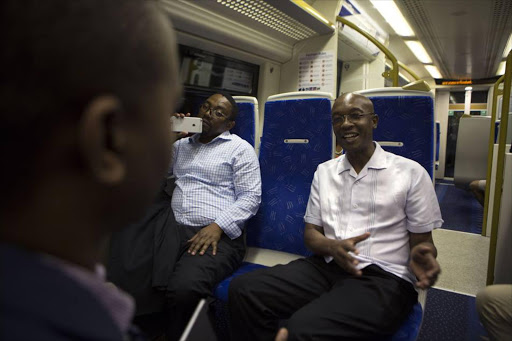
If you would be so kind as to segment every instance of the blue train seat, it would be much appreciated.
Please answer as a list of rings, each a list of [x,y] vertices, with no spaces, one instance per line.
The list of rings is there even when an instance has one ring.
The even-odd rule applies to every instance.
[[[378,126],[374,133],[374,139],[386,150],[393,153],[413,160],[422,165],[433,179],[434,175],[434,149],[435,145],[434,126],[434,108],[433,95],[429,92],[406,90],[399,88],[383,88],[356,92],[371,99],[374,105],[374,110],[379,116]]]
[[[435,143],[435,170],[437,170],[439,165],[439,161],[440,143],[440,133],[441,135],[440,129],[441,129],[439,120],[438,122],[437,120],[435,123],[435,129],[436,135],[435,133],[436,138]]]
[[[421,327],[423,315],[423,310],[421,305],[418,301],[413,308],[407,319],[401,326],[397,332],[393,336],[384,340],[387,341],[412,341],[416,340],[417,336],[419,335],[419,331]]]
[[[498,140],[499,129],[500,125],[500,120],[496,120],[498,121],[495,121],[495,126],[494,143],[496,144]]]
[[[245,262],[244,262],[241,267],[230,276],[220,283],[215,290],[214,295],[219,300],[216,305],[217,314],[217,318],[222,321],[217,321],[217,325],[224,330],[230,328],[227,321],[226,306],[228,299],[228,292],[230,283],[232,279],[239,275],[250,272],[257,269],[266,267],[263,265]],[[422,324],[423,312],[422,305],[418,301],[414,306],[412,311],[406,320],[394,335],[383,340],[384,341],[414,341],[417,337]],[[223,333],[222,338],[224,339],[228,338],[227,333],[224,335]],[[225,330],[221,331],[224,332],[228,332]]]
[[[435,122],[436,128],[436,152],[435,161],[439,161],[440,141],[440,133],[441,135],[440,128],[440,122],[438,121]]]
[[[257,215],[249,221],[246,230],[249,249],[253,248],[279,251],[297,255],[306,256],[311,253],[305,248],[303,240],[304,216],[314,172],[319,164],[332,158],[335,140],[332,133],[331,110],[333,99],[330,94],[312,93],[294,93],[271,96],[265,105],[265,117],[259,157],[262,176],[262,203]],[[228,291],[231,280],[237,276],[266,266],[245,261],[241,267],[217,286],[213,295],[218,299],[216,305],[217,326],[224,332],[229,328],[227,320],[226,306],[228,298]],[[395,341],[410,341],[415,339],[418,334],[422,318],[422,308],[418,302],[407,320],[393,337],[386,340]],[[228,334],[221,334],[220,338],[229,340]]]
[[[258,102],[255,97],[243,96],[233,96],[233,98],[237,103],[239,111],[236,121],[235,127],[230,130],[230,132],[237,135],[246,141],[254,147],[257,148],[258,139],[259,115]]]
[[[315,92],[299,92],[270,96],[265,105],[264,122],[259,158],[262,178],[262,202],[256,216],[249,221],[247,228],[247,245],[250,246],[304,255],[310,254],[303,244],[303,219],[309,196],[312,179],[318,165],[332,158],[334,143],[331,120],[331,110],[333,99],[330,94]]]
[[[506,141],[509,142],[512,140],[512,112],[509,112],[508,114],[507,133]],[[498,129],[496,129],[495,138],[495,143],[499,143],[497,141],[499,140],[500,132],[504,129],[500,129],[501,119],[495,123]]]

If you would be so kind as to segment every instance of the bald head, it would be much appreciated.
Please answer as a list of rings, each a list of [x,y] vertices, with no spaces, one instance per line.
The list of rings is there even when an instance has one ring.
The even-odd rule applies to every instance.
[[[362,95],[351,93],[345,93],[336,99],[334,106],[339,105],[350,107],[359,107],[366,112],[374,112],[374,109],[372,101],[366,97]]]

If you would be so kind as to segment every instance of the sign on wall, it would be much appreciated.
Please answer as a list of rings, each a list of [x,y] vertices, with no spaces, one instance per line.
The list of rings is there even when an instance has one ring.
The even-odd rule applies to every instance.
[[[335,57],[333,52],[329,51],[324,51],[322,52],[304,53],[299,55],[299,80],[298,91],[317,91],[328,92],[335,95],[335,67],[334,63]]]

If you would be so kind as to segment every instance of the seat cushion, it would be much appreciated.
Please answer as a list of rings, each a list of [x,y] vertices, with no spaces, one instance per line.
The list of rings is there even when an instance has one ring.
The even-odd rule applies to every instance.
[[[244,262],[238,270],[237,270],[230,276],[219,283],[214,292],[214,296],[224,302],[227,302],[228,296],[229,285],[232,279],[242,274],[247,273],[260,268],[266,267],[263,265],[251,263]]]
[[[414,341],[418,336],[422,321],[422,317],[423,313],[421,305],[418,301],[413,308],[413,310],[410,314],[405,322],[401,326],[397,332],[392,336],[386,339],[386,341]]]

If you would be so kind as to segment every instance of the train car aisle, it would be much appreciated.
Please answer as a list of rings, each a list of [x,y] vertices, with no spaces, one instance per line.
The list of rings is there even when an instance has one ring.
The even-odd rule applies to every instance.
[[[435,286],[428,291],[423,322],[417,341],[434,340],[438,341],[447,340],[462,341],[471,340],[481,340],[487,335],[478,318],[475,303],[475,294],[486,286],[486,280],[489,243],[489,238],[480,235],[482,223],[483,209],[470,193],[455,187],[451,180],[436,180],[436,192],[445,222],[443,228],[433,231],[433,236],[438,252],[438,258],[442,271]]]
[[[482,231],[483,215],[483,208],[473,196],[471,192],[454,186],[453,180],[440,180],[436,179],[435,189],[441,209],[443,220],[444,220],[443,229],[472,233],[480,235]]]

